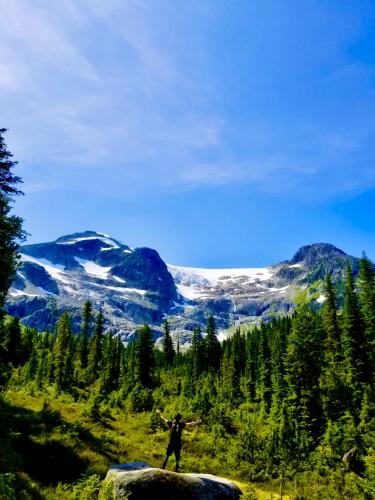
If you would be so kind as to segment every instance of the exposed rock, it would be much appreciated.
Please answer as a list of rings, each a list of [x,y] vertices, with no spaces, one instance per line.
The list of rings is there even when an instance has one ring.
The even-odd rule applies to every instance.
[[[58,286],[51,276],[47,273],[45,269],[37,264],[32,262],[25,262],[22,267],[22,275],[31,283],[35,286],[43,288],[47,292],[57,295],[59,294]]]
[[[346,254],[335,246],[325,243],[307,245],[299,249],[291,260],[263,268],[227,269],[198,269],[167,265],[155,250],[148,248],[134,249],[104,234],[91,231],[60,237],[54,242],[22,246],[20,250],[22,262],[9,293],[7,307],[9,313],[20,317],[23,322],[40,330],[53,329],[56,320],[63,311],[72,313],[74,331],[78,331],[82,306],[85,300],[92,300],[94,309],[103,308],[107,329],[120,334],[125,342],[132,338],[137,327],[147,322],[151,325],[156,340],[162,335],[162,323],[168,316],[174,340],[182,345],[190,342],[194,328],[200,326],[204,333],[208,316],[213,314],[219,332],[243,324],[257,324],[289,313],[295,306],[297,297],[306,297],[317,310],[324,301],[323,279],[329,271],[335,284],[343,279],[347,261],[351,266],[355,275],[359,271],[359,260]],[[342,299],[339,286],[338,301]]]
[[[344,252],[331,244],[325,243],[314,243],[316,244],[307,245],[300,248],[293,257],[290,262],[292,265],[303,262],[306,266],[311,266],[316,264],[322,260],[326,260],[331,258],[344,257],[346,256],[345,252]]]
[[[233,483],[226,479],[209,474],[177,473],[155,468],[144,462],[137,462],[130,464],[122,464],[113,466],[108,472],[106,478],[106,491],[112,490],[114,499],[117,500],[123,499],[142,500],[148,499],[159,500],[215,500],[238,499],[242,493],[240,489]]]

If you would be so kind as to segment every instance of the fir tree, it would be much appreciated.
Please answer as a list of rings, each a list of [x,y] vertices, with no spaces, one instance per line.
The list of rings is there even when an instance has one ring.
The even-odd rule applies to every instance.
[[[345,391],[341,369],[341,339],[337,313],[336,296],[334,291],[330,274],[327,274],[325,285],[325,302],[322,310],[324,339],[324,347],[323,362],[320,385],[322,396],[322,403],[324,412],[327,419],[337,419],[345,409],[343,405],[342,397]]]
[[[246,358],[244,380],[244,391],[249,401],[254,401],[256,396],[257,372],[257,364],[259,352],[259,348],[260,332],[258,328],[254,328],[247,333],[246,346]]]
[[[261,403],[261,411],[263,415],[268,412],[271,396],[271,384],[270,349],[268,343],[267,327],[262,326],[260,334],[257,367],[256,399]]]
[[[239,396],[239,381],[237,372],[235,367],[233,350],[231,348],[231,344],[228,343],[224,351],[221,365],[220,370],[220,387],[221,395],[224,401],[232,405],[238,400]]]
[[[83,320],[81,328],[81,334],[80,357],[81,365],[84,370],[87,367],[88,359],[88,349],[89,339],[91,334],[92,322],[93,321],[92,302],[88,300],[84,303],[82,311],[82,320]]]
[[[366,340],[362,321],[359,308],[358,299],[355,290],[354,282],[351,269],[348,262],[346,269],[345,286],[345,293],[343,313],[343,333],[342,344],[344,368],[347,382],[352,386],[356,386],[367,379],[367,367],[368,363],[366,349]]]
[[[274,328],[271,329],[272,335],[270,340],[271,346],[271,356],[270,360],[271,372],[271,379],[272,397],[270,413],[271,418],[276,420],[281,418],[281,413],[282,403],[285,396],[285,379],[284,381],[285,373],[284,367],[285,351],[285,334],[280,327],[280,323],[276,323]]]
[[[21,328],[19,320],[17,317],[13,317],[6,325],[4,329],[5,334],[4,345],[6,353],[6,357],[7,361],[11,362],[14,366],[18,366],[20,364],[22,357],[21,332]]]
[[[113,390],[116,385],[116,369],[117,361],[116,356],[115,341],[111,330],[105,337],[103,344],[103,359],[101,372],[100,379],[100,392],[104,395],[109,394]]]
[[[104,320],[103,316],[102,309],[100,308],[96,318],[94,333],[91,339],[89,344],[88,365],[88,379],[92,382],[98,378],[100,373],[102,358],[102,354],[104,331]]]
[[[164,334],[162,342],[162,347],[164,356],[164,360],[167,366],[168,365],[172,365],[174,361],[176,354],[174,348],[172,339],[170,333],[170,328],[167,319],[164,323]]]
[[[295,441],[296,449],[303,457],[311,450],[314,436],[318,431],[321,417],[320,411],[319,384],[321,360],[321,333],[315,317],[305,305],[296,314],[293,319],[293,325],[288,340],[285,366],[286,368],[287,400],[289,408],[290,420],[294,422],[296,439]]]
[[[58,392],[67,388],[67,383],[70,379],[71,374],[69,365],[68,356],[72,332],[70,315],[68,313],[64,313],[58,322],[57,327],[57,332],[56,341],[54,347],[54,379]]]
[[[1,315],[7,293],[13,279],[17,267],[18,259],[17,251],[21,242],[25,239],[25,233],[22,228],[22,219],[14,215],[10,215],[12,198],[16,195],[23,194],[16,187],[22,180],[13,174],[12,170],[18,163],[12,160],[12,155],[7,149],[3,136],[6,131],[3,127],[0,131],[0,315]]]
[[[202,334],[200,326],[194,327],[191,346],[192,364],[192,372],[194,379],[197,379],[203,370],[204,356],[204,348]]]
[[[138,330],[135,348],[136,353],[135,374],[138,381],[144,387],[151,387],[152,385],[154,362],[152,334],[150,327],[145,325]]]
[[[206,333],[206,336],[204,340],[205,352],[205,364],[207,368],[216,371],[220,368],[221,346],[217,336],[215,321],[212,315],[208,317]]]
[[[326,276],[325,285],[325,301],[323,307],[323,322],[325,334],[325,355],[327,363],[332,363],[334,359],[337,359],[339,352],[340,331],[339,328],[337,314],[336,298],[332,282],[331,276],[328,272]]]
[[[359,284],[360,292],[360,301],[361,311],[364,323],[364,333],[366,341],[369,361],[370,365],[368,368],[373,377],[374,382],[375,364],[375,271],[373,263],[364,254],[360,262]]]

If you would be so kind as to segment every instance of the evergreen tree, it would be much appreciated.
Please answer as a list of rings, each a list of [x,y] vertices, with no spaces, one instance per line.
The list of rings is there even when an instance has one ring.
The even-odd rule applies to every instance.
[[[322,372],[320,382],[323,409],[327,419],[336,419],[341,415],[345,408],[343,404],[344,385],[341,370],[341,339],[337,313],[336,296],[334,291],[330,274],[327,274],[325,285],[325,302],[322,309],[323,328],[324,336],[324,348]]]
[[[244,389],[244,393],[246,394],[247,398],[251,402],[255,400],[256,395],[257,373],[259,349],[260,334],[260,330],[258,328],[254,328],[247,333],[246,344],[246,358],[244,379],[243,383]]]
[[[374,372],[375,374],[375,271],[373,263],[364,254],[360,261],[359,285],[360,291],[360,303],[364,326],[364,333],[366,341],[369,361],[370,365],[368,368],[371,374],[373,375],[372,380],[375,381]]]
[[[101,372],[100,379],[100,390],[101,394],[106,395],[110,393],[116,386],[117,382],[117,365],[116,346],[116,342],[113,336],[112,330],[105,337],[103,344],[103,359]]]
[[[152,385],[154,362],[152,334],[150,327],[146,324],[137,331],[137,338],[135,346],[135,375],[138,382],[144,387],[151,387]]]
[[[81,328],[81,338],[82,336],[80,347],[80,359],[82,368],[84,369],[87,367],[88,359],[88,348],[89,340],[91,333],[92,324],[93,318],[93,309],[91,301],[87,300],[83,305],[82,314],[82,320],[83,320]]]
[[[165,320],[164,325],[164,334],[162,342],[162,346],[164,357],[164,362],[168,365],[172,365],[174,361],[176,354],[174,348],[172,339],[170,333],[170,329],[169,325],[168,320]]]
[[[72,335],[71,321],[69,313],[64,313],[59,320],[57,326],[57,332],[56,341],[54,347],[54,379],[58,392],[67,388],[67,384],[70,380],[71,375],[70,366],[70,361],[68,358],[70,343]]]
[[[4,330],[5,334],[4,346],[5,348],[7,361],[11,362],[14,366],[18,366],[20,364],[22,357],[21,332],[21,328],[19,318],[13,316],[5,326]]]
[[[256,399],[261,403],[261,411],[263,415],[268,412],[271,396],[271,373],[270,358],[271,354],[268,342],[267,328],[263,325],[262,325],[259,342],[259,347],[257,365]]]
[[[206,333],[206,336],[204,340],[205,352],[205,366],[209,369],[216,371],[220,368],[221,351],[221,346],[219,341],[217,337],[217,333],[216,328],[214,317],[212,315],[208,317]]]
[[[285,373],[284,367],[285,351],[285,333],[281,328],[280,323],[276,323],[270,332],[272,333],[270,341],[271,347],[271,355],[270,359],[271,375],[272,400],[271,402],[270,417],[276,421],[282,417],[281,413],[282,405],[285,395],[285,379],[284,381]]]
[[[359,308],[358,299],[355,290],[354,282],[351,269],[348,262],[346,269],[345,286],[345,293],[343,313],[343,332],[342,345],[345,376],[348,383],[352,386],[357,386],[357,384],[366,380],[368,375],[367,371],[368,365],[366,349],[366,340],[362,321]]]
[[[22,219],[14,215],[10,215],[12,198],[16,195],[23,194],[16,187],[22,180],[13,174],[12,170],[18,163],[12,160],[12,155],[7,149],[3,136],[6,131],[3,127],[0,131],[0,319],[8,290],[14,277],[18,261],[18,256],[17,252],[19,245],[25,238],[25,233],[22,228]]]
[[[227,343],[226,347],[224,350],[222,361],[220,369],[220,390],[223,401],[224,401],[232,405],[238,400],[239,396],[239,383],[238,374],[235,367],[234,356],[233,350],[231,348],[231,343]]]
[[[193,332],[191,348],[192,360],[192,372],[194,379],[197,379],[203,370],[204,354],[204,350],[203,339],[201,330],[200,325],[194,328]]]
[[[303,458],[312,449],[313,440],[319,429],[321,416],[320,409],[319,384],[321,360],[321,332],[315,316],[305,305],[294,315],[293,324],[288,340],[285,366],[286,372],[287,396],[288,408],[290,415],[290,421],[294,422],[295,428],[295,442],[296,450]]]
[[[327,363],[331,363],[338,358],[339,350],[340,332],[338,322],[337,313],[336,298],[332,282],[331,276],[328,272],[326,276],[325,285],[325,301],[323,307],[323,323],[325,334],[325,355]]]
[[[88,379],[92,382],[98,378],[100,373],[102,358],[102,354],[104,331],[104,319],[101,307],[96,318],[94,333],[91,339],[89,344],[88,363]]]

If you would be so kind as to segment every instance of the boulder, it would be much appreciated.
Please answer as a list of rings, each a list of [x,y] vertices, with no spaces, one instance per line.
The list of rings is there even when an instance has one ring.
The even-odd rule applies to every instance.
[[[209,474],[183,473],[178,473],[155,468],[144,462],[136,462],[129,464],[121,464],[112,466],[108,472],[105,481],[106,499],[111,492],[115,500],[125,499],[140,500],[150,499],[157,500],[215,500],[238,499],[243,492],[233,483],[226,479]]]

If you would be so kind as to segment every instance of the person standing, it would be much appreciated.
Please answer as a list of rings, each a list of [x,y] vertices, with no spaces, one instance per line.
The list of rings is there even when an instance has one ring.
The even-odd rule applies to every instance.
[[[170,430],[170,438],[169,443],[167,447],[166,454],[162,465],[162,469],[165,469],[169,458],[174,452],[176,460],[176,472],[180,471],[179,470],[180,462],[180,455],[182,443],[182,432],[184,428],[189,427],[193,427],[202,423],[202,419],[198,419],[195,421],[186,423],[181,421],[182,415],[179,413],[176,414],[173,420],[169,420],[163,416],[159,410],[156,410],[159,416],[168,426]]]

